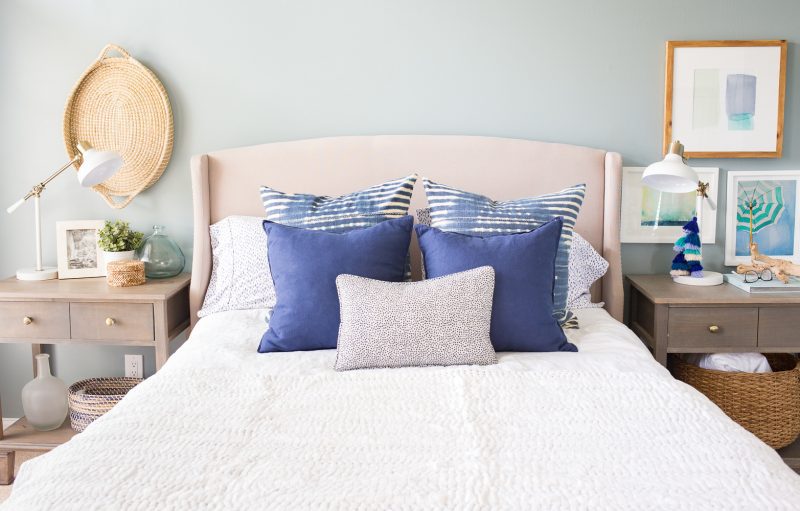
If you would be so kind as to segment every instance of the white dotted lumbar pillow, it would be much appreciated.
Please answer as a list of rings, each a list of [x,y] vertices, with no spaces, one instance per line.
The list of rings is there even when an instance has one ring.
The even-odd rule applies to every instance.
[[[350,275],[339,275],[336,280],[340,304],[340,322],[335,369],[340,371],[363,368],[398,367],[437,365],[482,365],[495,364],[497,359],[489,336],[495,275],[492,267],[486,266],[442,277],[416,282],[386,282]]]

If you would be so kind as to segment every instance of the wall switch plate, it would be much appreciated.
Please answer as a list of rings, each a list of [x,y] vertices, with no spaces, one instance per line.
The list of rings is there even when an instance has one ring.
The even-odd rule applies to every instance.
[[[125,377],[136,378],[143,378],[143,355],[137,355],[125,354]]]

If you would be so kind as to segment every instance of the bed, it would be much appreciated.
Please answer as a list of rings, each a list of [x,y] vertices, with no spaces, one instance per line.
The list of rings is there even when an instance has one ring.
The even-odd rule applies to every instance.
[[[265,310],[224,311],[195,321],[190,338],[158,373],[133,390],[120,404],[68,443],[23,465],[10,498],[1,509],[438,509],[796,509],[800,498],[800,478],[767,446],[731,420],[701,394],[672,378],[621,321],[623,303],[619,246],[620,155],[568,145],[482,137],[384,136],[336,138],[262,145],[202,155],[192,159],[195,231],[191,297],[193,319],[202,302],[212,266],[208,226],[229,215],[262,215],[256,189],[265,182],[286,190],[338,194],[413,171],[502,199],[540,193],[586,181],[588,194],[576,228],[610,263],[610,270],[592,292],[607,308],[577,310],[580,329],[566,331],[579,353],[500,353],[498,365],[363,370],[338,373],[333,370],[334,350],[259,354],[254,349],[265,327]],[[416,193],[411,207],[424,205],[422,194]]]

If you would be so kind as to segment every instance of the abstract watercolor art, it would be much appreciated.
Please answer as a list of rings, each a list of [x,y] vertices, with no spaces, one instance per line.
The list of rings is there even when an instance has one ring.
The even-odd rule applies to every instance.
[[[755,114],[756,90],[757,77],[754,75],[737,73],[727,75],[725,96],[726,100],[726,112],[728,123],[728,130],[734,131],[741,130],[746,130],[751,131],[755,128],[753,118]]]
[[[643,185],[641,179],[645,167],[623,167],[623,174],[621,242],[626,243],[673,243],[681,234],[683,226],[696,215],[696,192],[678,193],[661,192]],[[704,201],[702,215],[702,238],[705,243],[714,243],[716,228],[716,212],[710,208],[708,201]],[[695,168],[701,181],[709,183],[709,195],[716,202],[718,190],[718,168]]]
[[[668,41],[667,46],[667,63],[665,93],[664,132],[664,152],[672,140],[680,140],[686,148],[686,155],[693,158],[712,157],[780,157],[782,149],[783,113],[785,84],[786,41]]]
[[[644,186],[642,188],[641,204],[640,225],[645,226],[682,226],[689,219],[696,215],[696,192],[678,193],[666,193]]]
[[[748,262],[750,258],[750,232],[762,255],[791,259],[800,263],[800,224],[798,220],[798,199],[800,195],[800,171],[772,171],[766,172],[738,171],[728,173],[728,209],[726,228],[726,265],[733,265]]]

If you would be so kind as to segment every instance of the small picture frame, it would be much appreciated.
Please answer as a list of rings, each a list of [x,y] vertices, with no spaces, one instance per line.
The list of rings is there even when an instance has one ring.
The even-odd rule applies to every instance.
[[[682,228],[695,215],[696,201],[696,192],[676,193],[661,192],[645,186],[641,180],[645,167],[624,167],[622,183],[622,204],[621,243],[657,243],[674,244],[677,239],[683,235]],[[704,244],[715,244],[716,224],[716,211],[712,209],[708,201],[702,202],[701,231],[701,239]],[[709,183],[709,198],[717,203],[719,168],[694,167],[701,182]]]
[[[728,171],[727,176],[727,201],[725,255],[725,265],[732,266],[751,263],[749,246],[750,242],[750,210],[749,205],[753,205],[752,221],[753,241],[757,243],[761,254],[791,261],[800,265],[800,213],[797,208],[800,197],[800,170],[787,170],[785,171]]]
[[[786,40],[737,40],[731,41],[667,41],[666,56],[663,148],[665,155],[672,140],[678,140],[685,145],[685,155],[689,158],[780,158],[782,154],[787,46]]]
[[[98,243],[99,239],[97,231],[103,228],[105,222],[101,220],[81,220],[79,221],[63,221],[57,222],[57,253],[58,279],[64,279],[106,276],[106,272],[103,255]]]

